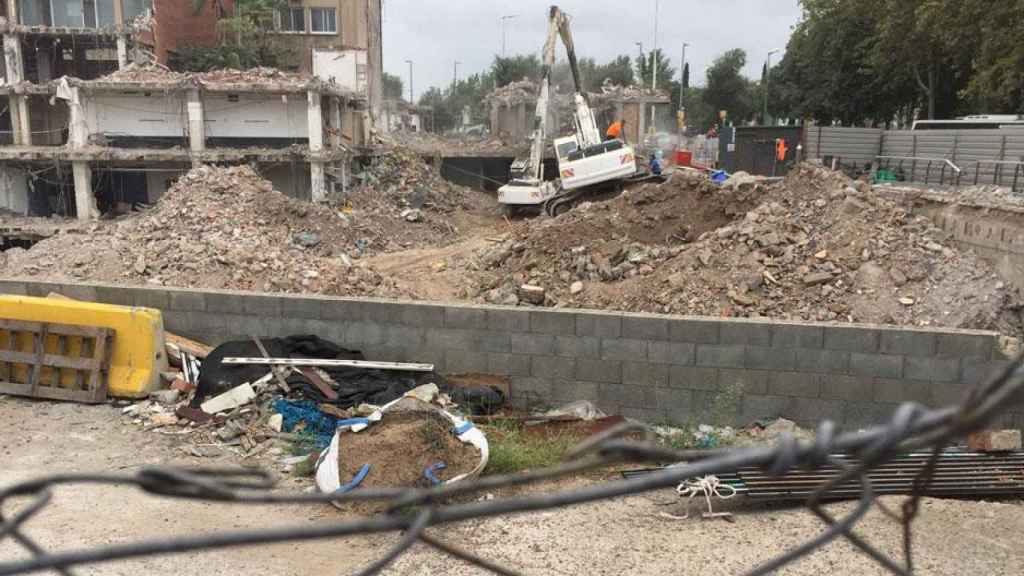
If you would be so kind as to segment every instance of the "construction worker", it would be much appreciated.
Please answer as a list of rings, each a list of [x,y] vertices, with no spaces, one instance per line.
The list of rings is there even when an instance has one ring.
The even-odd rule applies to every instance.
[[[624,139],[624,131],[626,126],[626,122],[624,119],[620,119],[610,125],[606,132],[606,141],[617,139]]]

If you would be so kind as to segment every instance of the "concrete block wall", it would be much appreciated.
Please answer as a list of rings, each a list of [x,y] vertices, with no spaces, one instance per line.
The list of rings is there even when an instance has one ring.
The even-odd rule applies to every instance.
[[[682,423],[707,421],[722,390],[742,383],[744,393],[734,415],[737,423],[782,416],[810,426],[827,417],[851,428],[884,422],[899,402],[912,401],[935,407],[957,403],[969,388],[1009,362],[1001,354],[998,334],[990,332],[819,324],[486,306],[96,285],[69,285],[32,281],[0,280],[0,293],[42,296],[55,291],[73,298],[162,309],[167,329],[214,344],[237,337],[314,334],[363,351],[371,359],[435,363],[439,371],[450,374],[476,372],[510,376],[516,403],[556,403],[584,399],[596,402],[603,410],[649,421]],[[1002,423],[1016,427],[1024,425],[1024,405],[1009,406]]]

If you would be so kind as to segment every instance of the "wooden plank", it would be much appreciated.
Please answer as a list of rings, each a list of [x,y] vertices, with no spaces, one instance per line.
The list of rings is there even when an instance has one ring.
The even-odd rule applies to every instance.
[[[205,359],[213,349],[211,346],[165,331],[164,335],[166,344],[171,344],[178,347],[183,352],[185,352],[201,360]]]
[[[280,358],[254,358],[230,357],[222,359],[222,364],[229,365],[255,365],[329,368],[330,367],[347,367],[371,370],[383,370],[417,372],[431,372],[435,369],[433,364],[400,363],[328,359]]]
[[[33,334],[33,340],[35,355],[36,357],[32,365],[31,372],[29,379],[29,384],[31,388],[31,393],[34,398],[37,390],[45,356],[45,344],[47,333],[47,325],[42,323],[39,332]]]
[[[297,371],[305,377],[329,400],[338,400],[338,395],[314,368],[296,368]]]
[[[48,367],[90,371],[99,365],[98,361],[93,358],[77,358],[53,354],[44,354],[41,358],[40,365]],[[40,358],[37,353],[21,352],[13,352],[5,350],[0,350],[0,361],[34,365]]]
[[[0,393],[21,396],[30,396],[34,398],[89,403],[98,403],[104,401],[101,399],[96,399],[91,391],[77,391],[64,388],[56,388],[48,386],[39,387],[34,394],[30,385],[5,382],[0,382]]]
[[[96,365],[89,374],[88,389],[94,402],[101,402],[107,397],[109,384],[106,372],[109,366],[111,346],[109,345],[113,335],[109,330],[106,333],[96,338],[92,358]]]
[[[291,392],[291,389],[278,369],[272,367],[271,372],[276,380],[278,385],[286,394]],[[251,337],[264,358],[270,358],[267,350],[260,339],[256,336]]]
[[[68,357],[67,355],[68,345],[67,336],[59,334],[57,336],[56,352],[59,357]],[[60,367],[53,367],[52,370],[53,374],[53,378],[51,382],[51,386],[61,388],[62,370]]]
[[[100,327],[71,325],[63,324],[47,324],[47,333],[71,336],[94,337],[102,331],[108,329]],[[38,332],[43,328],[43,323],[16,320],[6,319],[0,319],[0,330],[12,330],[20,332]]]

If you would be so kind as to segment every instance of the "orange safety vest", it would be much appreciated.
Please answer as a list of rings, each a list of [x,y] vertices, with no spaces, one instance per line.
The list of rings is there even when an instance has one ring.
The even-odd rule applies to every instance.
[[[617,121],[610,125],[606,133],[609,138],[618,138],[621,136],[623,125],[622,127],[622,123]]]

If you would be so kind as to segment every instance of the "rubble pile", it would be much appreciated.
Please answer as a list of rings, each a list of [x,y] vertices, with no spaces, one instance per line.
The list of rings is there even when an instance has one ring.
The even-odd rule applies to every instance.
[[[258,67],[245,70],[229,69],[223,69],[195,74],[199,82],[209,84],[216,84],[220,83],[229,84],[291,83],[302,84],[312,79],[310,76],[292,72],[286,72],[276,68],[266,67]]]
[[[7,250],[4,270],[7,275],[86,279],[109,282],[282,292],[303,292],[348,295],[407,296],[367,266],[361,265],[358,258],[399,246],[404,247],[425,240],[441,241],[444,237],[421,225],[379,215],[362,207],[347,212],[292,199],[276,191],[251,168],[201,166],[182,177],[151,210],[112,221],[98,223],[79,233],[64,233],[40,242],[28,250]]]
[[[780,184],[765,185],[756,179],[738,178],[718,191],[706,191],[706,185],[669,183],[669,197],[692,195],[710,210],[728,207],[739,216],[730,221],[702,212],[679,210],[654,200],[666,194],[648,187],[633,191],[612,202],[591,205],[537,227],[532,233],[480,254],[480,266],[495,271],[481,287],[479,299],[510,304],[524,294],[523,285],[542,288],[544,296],[531,298],[540,304],[635,311],[687,314],[992,329],[1008,334],[1020,333],[1019,296],[973,253],[957,250],[927,218],[912,215],[909,204],[879,196],[866,182],[855,182],[817,166],[803,165]]]
[[[535,221],[504,242],[484,249],[478,254],[477,265],[482,272],[478,287],[478,298],[491,303],[516,304],[524,295],[521,288],[523,284],[545,288],[546,292],[525,298],[553,305],[568,302],[567,295],[580,304],[587,296],[579,295],[581,282],[615,284],[627,278],[648,276],[684,250],[703,233],[725,224],[755,205],[763,191],[763,186],[750,186],[723,191],[698,174],[679,172],[664,184],[649,184],[626,191],[615,200],[585,203],[559,218]],[[609,306],[614,309],[620,303],[610,300]]]
[[[395,146],[380,154],[376,155],[364,169],[354,175],[358,185],[344,200],[360,210],[373,212],[387,218],[398,218],[412,222],[425,222],[441,236],[452,235],[456,233],[448,218],[441,217],[459,209],[468,208],[469,203],[476,194],[466,188],[452,184],[443,179],[435,169],[427,164],[414,149],[404,146]]]
[[[103,82],[129,82],[152,83],[176,83],[183,82],[188,78],[188,74],[175,72],[160,64],[156,63],[139,64],[131,63],[125,67],[98,78]]]
[[[385,145],[403,147],[421,154],[433,156],[479,156],[502,155],[514,156],[526,150],[525,146],[511,147],[497,138],[486,135],[442,135],[424,132],[393,132],[381,137]]]
[[[663,98],[667,99],[670,95],[667,91],[659,89],[655,90],[633,86],[623,86],[615,84],[606,79],[605,83],[601,87],[600,93],[592,95],[592,99],[601,100],[624,101],[633,101],[642,99],[657,98]]]
[[[485,99],[489,105],[511,105],[526,102],[536,102],[538,88],[537,83],[528,79],[524,79],[498,88],[488,94]]]

